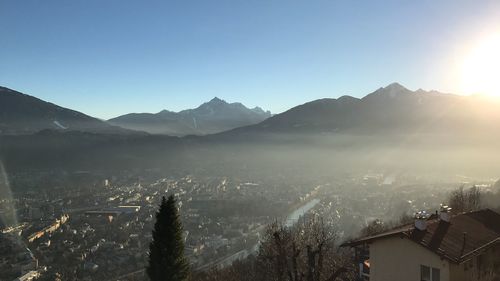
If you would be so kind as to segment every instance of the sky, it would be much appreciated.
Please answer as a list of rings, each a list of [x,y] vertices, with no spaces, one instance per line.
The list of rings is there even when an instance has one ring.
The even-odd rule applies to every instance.
[[[131,112],[157,112],[165,109],[177,111],[194,107],[216,96],[230,102],[241,102],[250,107],[259,106],[277,113],[306,102],[320,98],[348,95],[361,97],[393,82],[399,82],[411,90],[422,89],[467,94],[458,85],[458,66],[469,48],[489,34],[500,31],[500,1],[444,0],[413,1],[255,0],[171,0],[167,1],[91,0],[0,0],[0,85],[104,119]]]

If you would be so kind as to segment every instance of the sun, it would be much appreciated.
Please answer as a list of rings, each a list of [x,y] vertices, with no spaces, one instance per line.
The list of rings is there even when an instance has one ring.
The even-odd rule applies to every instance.
[[[481,94],[500,97],[500,33],[483,40],[470,50],[463,61],[461,69],[462,70],[461,87],[463,92],[469,94]]]

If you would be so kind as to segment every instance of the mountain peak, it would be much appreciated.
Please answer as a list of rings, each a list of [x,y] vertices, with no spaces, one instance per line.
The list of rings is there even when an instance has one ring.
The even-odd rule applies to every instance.
[[[226,101],[219,98],[217,97],[215,97],[208,102],[210,103],[224,104],[228,103]]]
[[[272,115],[270,111],[268,109],[267,111],[258,106],[255,107],[251,109],[251,110],[256,113],[264,115],[268,117],[271,117]]]
[[[396,82],[394,82],[385,87],[383,89],[391,91],[407,91],[408,89],[400,84]]]
[[[408,89],[400,84],[396,82],[394,82],[385,87],[380,90],[381,94],[388,97],[393,98],[403,95],[413,94],[414,92]]]
[[[112,124],[131,129],[148,132],[154,134],[165,134],[178,136],[193,135],[201,135],[217,133],[238,127],[256,124],[270,117],[272,113],[266,112],[260,108],[249,109],[239,102],[233,102],[229,103],[222,99],[215,97],[193,109],[187,109],[177,112],[173,112],[166,110],[161,111],[156,114],[127,114],[108,120]]]
[[[399,97],[402,95],[406,95],[415,93],[400,84],[396,82],[390,84],[385,87],[380,88],[374,92],[364,97],[363,99],[368,99],[368,100],[382,97],[385,98],[394,98]]]

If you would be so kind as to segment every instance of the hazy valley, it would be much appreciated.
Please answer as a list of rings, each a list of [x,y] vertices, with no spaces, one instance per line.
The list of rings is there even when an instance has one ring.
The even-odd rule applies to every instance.
[[[500,189],[497,181],[500,162],[500,116],[498,100],[480,96],[460,96],[430,91],[411,91],[396,83],[379,89],[361,99],[347,96],[312,101],[276,115],[249,119],[250,109],[216,99],[186,113],[133,114],[118,118],[136,124],[119,127],[120,121],[104,121],[3,88],[0,97],[4,102],[0,152],[2,168],[2,220],[5,233],[19,233],[22,241],[26,241],[38,263],[49,266],[43,276],[62,276],[71,280],[90,277],[94,280],[142,280],[147,259],[147,247],[159,196],[174,193],[180,206],[186,238],[186,249],[193,271],[204,272],[212,267],[229,268],[234,261],[243,261],[257,254],[264,229],[276,219],[295,225],[298,214],[325,218],[336,227],[338,243],[357,236],[379,218],[387,223],[423,209],[435,208],[460,186],[479,186],[483,195],[483,206],[496,208]],[[175,122],[180,135],[195,115],[202,120],[202,109],[217,117],[205,124],[217,133],[205,135],[208,131],[189,131],[204,135],[170,136],[165,134]],[[56,232],[44,235],[44,228],[59,226]],[[211,126],[222,119],[225,126]],[[230,128],[241,121],[247,126]],[[0,245],[14,241],[7,237]],[[172,116],[163,120],[161,114]],[[32,262],[30,257],[20,263]],[[25,249],[21,242],[18,252]],[[227,131],[217,132],[227,125]]]

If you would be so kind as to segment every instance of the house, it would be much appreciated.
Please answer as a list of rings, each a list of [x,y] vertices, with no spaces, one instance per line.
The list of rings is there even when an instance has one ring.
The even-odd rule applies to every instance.
[[[356,260],[359,266],[359,280],[382,281],[490,281],[500,280],[500,214],[488,209],[451,216],[447,207],[440,212],[428,217],[425,213],[419,213],[412,224],[406,225],[375,235],[358,239],[343,245],[353,247]]]

